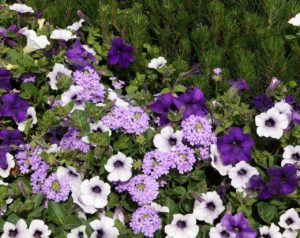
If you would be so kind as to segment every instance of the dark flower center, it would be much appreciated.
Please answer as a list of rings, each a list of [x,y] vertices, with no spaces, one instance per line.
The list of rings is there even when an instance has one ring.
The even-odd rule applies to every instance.
[[[122,161],[118,160],[114,162],[114,167],[117,168],[123,167],[124,163]]]
[[[78,238],[84,238],[84,233],[81,231],[79,231],[78,234]]]
[[[38,230],[36,230],[33,235],[34,238],[41,238],[43,233],[42,231]]]
[[[9,230],[8,236],[11,237],[17,237],[18,233],[18,230],[16,229],[14,230]]]
[[[178,228],[183,229],[187,227],[186,221],[180,221],[182,220],[178,221],[177,221],[176,225]]]
[[[286,218],[286,224],[289,225],[294,223],[294,220],[292,218],[288,218],[287,220]]]
[[[72,177],[78,177],[78,175],[71,170],[69,170],[68,174]]]
[[[170,137],[169,140],[168,140],[170,145],[173,146],[177,144],[177,139],[172,137]]]
[[[243,176],[247,174],[247,171],[245,169],[241,169],[238,171],[238,175]]]
[[[100,238],[104,237],[104,232],[101,228],[100,230],[97,230],[97,236],[95,237]]]
[[[275,123],[275,120],[271,118],[269,118],[269,119],[265,121],[265,125],[268,127],[274,127]]]
[[[299,153],[296,153],[292,154],[292,159],[295,160],[299,161],[300,159],[300,157]]]
[[[222,237],[230,237],[230,234],[226,231],[224,230],[220,233]]]
[[[206,204],[206,206],[210,211],[214,211],[216,207],[214,203],[212,202],[210,202]]]
[[[101,189],[99,186],[94,186],[92,189],[93,192],[99,194],[100,194],[102,190]]]
[[[265,238],[270,238],[272,237],[268,234],[263,234],[262,237]]]

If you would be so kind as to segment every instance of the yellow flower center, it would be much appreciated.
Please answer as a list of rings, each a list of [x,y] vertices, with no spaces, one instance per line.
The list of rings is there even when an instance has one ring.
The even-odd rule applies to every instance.
[[[53,185],[51,186],[54,191],[56,192],[61,188],[59,182],[57,181],[55,181],[51,184]]]

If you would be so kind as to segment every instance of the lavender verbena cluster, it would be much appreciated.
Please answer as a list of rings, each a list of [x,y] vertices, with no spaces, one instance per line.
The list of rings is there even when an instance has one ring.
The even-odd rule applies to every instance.
[[[181,174],[191,171],[192,171],[193,167],[194,163],[195,165],[196,159],[194,154],[194,150],[183,144],[178,144],[172,151],[172,159],[174,162],[176,166],[176,168],[179,172]]]
[[[77,94],[77,100],[82,101],[90,101],[94,103],[98,103],[103,102],[105,95],[105,90],[104,86],[100,83],[100,78],[96,71],[90,66],[88,66],[81,70],[76,70],[73,74],[73,80],[76,85],[81,86],[84,90]]]
[[[142,167],[144,174],[146,174],[152,177],[157,179],[164,175],[168,174],[170,169],[172,166],[172,161],[170,161],[170,157],[171,153],[169,152],[162,152],[158,150],[152,150],[154,151],[147,152],[144,157]]]
[[[156,180],[152,177],[147,175],[141,174],[138,175],[130,179],[130,181],[124,185],[123,186],[122,191],[127,190],[131,196],[132,200],[136,202],[141,206],[151,203],[158,196],[158,192],[159,186]]]
[[[133,230],[135,234],[142,233],[147,237],[153,237],[154,233],[161,228],[161,221],[156,210],[154,208],[150,207],[140,207],[132,214],[132,218],[129,224],[130,226]]]
[[[192,115],[183,120],[181,124],[181,125],[183,129],[183,137],[193,146],[199,147],[198,148],[200,153],[201,158],[203,159],[207,159],[209,158],[210,146],[211,144],[215,144],[217,140],[216,136],[213,131],[212,125],[211,124],[205,117],[201,116],[198,116]]]
[[[42,190],[48,199],[58,202],[66,201],[68,199],[71,188],[69,184],[68,178],[65,176],[58,177],[56,173],[53,173],[47,177],[43,185]]]
[[[78,136],[79,132],[74,128],[69,128],[69,130],[64,135],[60,142],[60,148],[63,150],[79,150],[83,152],[83,153],[87,153],[89,151],[90,147],[90,145],[82,141]]]
[[[137,106],[132,106],[134,107],[114,107],[111,112],[107,115],[106,115],[101,119],[103,124],[109,127],[110,129],[115,130],[122,129],[127,133],[132,134],[136,134],[138,135],[143,133],[148,129],[149,125],[149,117],[142,108]]]

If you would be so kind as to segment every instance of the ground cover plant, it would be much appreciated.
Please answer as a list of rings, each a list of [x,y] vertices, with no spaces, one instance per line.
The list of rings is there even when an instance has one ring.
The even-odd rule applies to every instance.
[[[203,61],[186,62],[168,56],[164,49],[147,43],[137,46],[135,41],[107,27],[107,34],[89,23],[89,16],[80,10],[71,16],[73,21],[65,25],[53,25],[37,8],[18,3],[1,4],[0,25],[0,97],[0,238],[34,238],[39,237],[96,238],[133,237],[182,238],[208,237],[213,238],[253,238],[257,237],[286,238],[299,237],[300,223],[299,175],[300,165],[300,105],[297,79],[283,80],[271,71],[270,81],[262,91],[251,91],[253,82],[247,78],[231,79],[229,69],[219,64],[205,66],[207,74],[203,70]],[[297,46],[299,36],[300,14],[280,23],[289,29],[289,34],[281,36],[290,49]],[[274,67],[282,67],[276,60]]]

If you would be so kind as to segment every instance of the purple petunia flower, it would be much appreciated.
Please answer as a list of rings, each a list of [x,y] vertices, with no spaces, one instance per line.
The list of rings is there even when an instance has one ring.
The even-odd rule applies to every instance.
[[[207,112],[207,109],[205,105],[205,97],[203,93],[199,88],[195,87],[191,88],[174,100],[174,102],[177,108],[182,109],[183,109],[184,114],[184,118],[186,118],[190,116],[190,115],[205,116]]]
[[[71,48],[67,49],[66,54],[67,57],[72,64],[78,69],[82,69],[91,64],[91,63],[96,61],[96,59],[94,55],[89,52],[85,50],[80,42],[80,40],[76,40],[76,41]]]
[[[274,106],[275,101],[266,95],[264,94],[260,94],[256,96],[255,96],[252,101],[258,111],[261,112],[267,111],[269,109]]]
[[[156,101],[151,104],[150,107],[151,111],[159,115],[159,125],[162,126],[170,122],[168,118],[168,113],[171,112],[178,111],[178,107],[175,104],[175,98],[172,94],[166,93],[162,95],[158,97],[157,97]]]
[[[267,184],[263,179],[261,175],[255,175],[253,176],[252,176],[249,182],[249,189],[252,190],[256,191],[258,193],[258,197],[261,199],[270,199],[272,196],[268,189]]]
[[[17,25],[14,24],[9,27],[10,28],[4,29],[5,28],[0,28],[0,40],[2,44],[3,42],[3,44],[12,48],[16,46],[18,44],[12,39],[14,38],[8,37],[9,33],[17,33],[19,31],[19,27],[18,29]]]
[[[161,228],[161,221],[156,210],[154,208],[150,207],[139,207],[132,215],[132,216],[131,220],[129,224],[132,229],[133,229],[134,233],[135,234],[142,233],[146,237],[153,237],[154,233]]]
[[[251,150],[254,145],[254,142],[250,135],[251,134],[244,134],[242,129],[238,127],[231,127],[228,131],[228,133],[222,136],[217,138],[217,144],[218,150],[221,155],[221,159],[222,159],[224,164],[226,165],[230,164],[234,164],[242,160],[247,162],[250,160],[251,156]]]
[[[247,90],[249,86],[247,82],[243,79],[240,79],[236,80],[230,80],[229,82],[233,88],[234,87],[237,91],[241,92],[239,91]]]
[[[6,69],[7,68],[0,67],[0,88],[2,88],[6,90],[6,91],[10,91],[12,88],[12,86],[10,80],[12,77],[10,73],[11,72]]]
[[[8,146],[0,146],[0,168],[4,169],[4,170],[8,168],[8,162],[7,164],[6,154],[10,152],[11,150],[12,149]]]
[[[4,129],[0,131],[0,141],[2,141],[1,145],[7,145],[5,146],[14,145],[19,145],[23,143],[23,136],[21,132],[18,130],[16,129],[12,130]]]
[[[221,221],[222,226],[226,228],[229,232],[232,232],[236,234],[235,238],[255,238],[257,234],[257,232],[253,229],[251,228],[249,223],[247,219],[245,217],[243,213],[244,212],[241,212],[237,214],[233,216],[233,215],[226,213],[223,217]]]
[[[294,192],[297,187],[298,182],[297,181],[297,168],[292,164],[285,164],[283,167],[275,166],[272,167],[267,170],[268,175],[270,176],[270,180],[267,185],[269,190],[271,194],[276,195],[287,195],[293,192]]]
[[[21,122],[25,120],[26,118],[27,112],[28,106],[29,108],[29,103],[28,103],[17,94],[4,94],[1,99],[3,103],[0,108],[0,115],[2,116],[6,116],[11,117],[13,118],[15,122]]]
[[[20,79],[21,79],[21,81],[25,83],[30,82],[34,83],[36,80],[36,76],[32,73],[27,73],[23,75],[22,75]]]
[[[108,52],[108,61],[110,65],[119,65],[120,68],[124,69],[129,67],[129,66],[135,59],[133,55],[133,53],[134,49],[132,45],[125,43],[124,43],[122,38],[118,37],[117,37],[112,40],[111,46]]]

